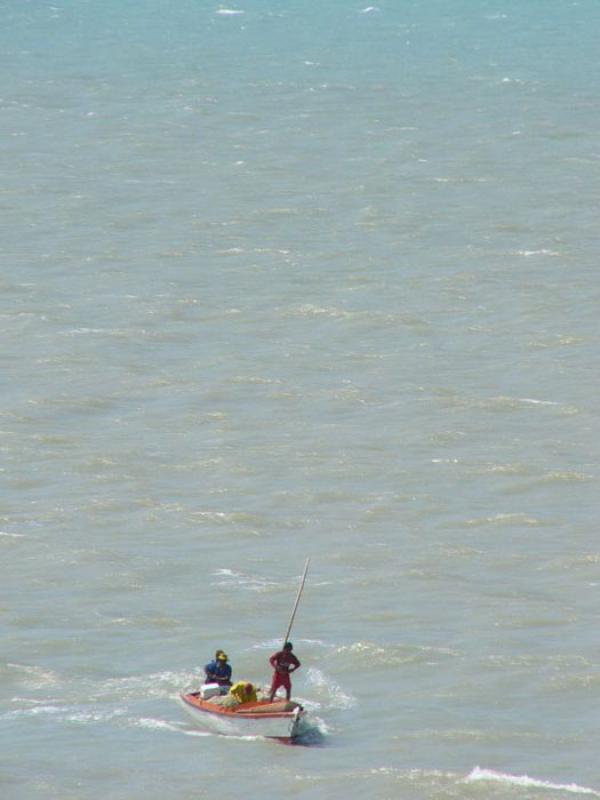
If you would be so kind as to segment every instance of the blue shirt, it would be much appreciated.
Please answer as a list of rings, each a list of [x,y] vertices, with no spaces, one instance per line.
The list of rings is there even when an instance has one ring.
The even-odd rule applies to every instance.
[[[214,660],[205,666],[205,671],[208,682],[216,682],[222,685],[230,682],[232,671],[231,666],[226,662],[218,660]]]

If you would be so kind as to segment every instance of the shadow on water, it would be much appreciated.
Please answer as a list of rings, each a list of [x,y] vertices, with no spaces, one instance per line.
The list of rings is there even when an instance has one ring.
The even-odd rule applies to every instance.
[[[292,746],[317,747],[322,747],[326,746],[328,737],[316,726],[311,726],[303,730],[301,734],[288,742],[286,743]]]

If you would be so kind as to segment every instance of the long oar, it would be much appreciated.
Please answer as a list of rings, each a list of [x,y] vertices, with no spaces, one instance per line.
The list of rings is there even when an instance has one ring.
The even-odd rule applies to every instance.
[[[304,586],[309,565],[310,559],[311,558],[307,558],[306,561],[304,571],[298,591],[291,616],[283,643],[284,645],[288,640],[292,627],[301,596]]]

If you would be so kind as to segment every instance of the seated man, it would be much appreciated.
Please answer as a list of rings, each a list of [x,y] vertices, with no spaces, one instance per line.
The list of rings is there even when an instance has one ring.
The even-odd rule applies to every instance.
[[[229,696],[234,697],[240,704],[252,702],[257,702],[257,694],[255,688],[251,683],[244,681],[237,681],[229,690]]]
[[[231,709],[243,704],[257,701],[257,696],[256,691],[253,685],[246,681],[237,681],[229,690],[226,696],[215,697],[211,698],[209,702],[227,708]]]
[[[215,659],[205,666],[206,683],[216,683],[221,686],[227,687],[231,685],[232,668],[228,663],[228,656],[221,650],[216,650]]]

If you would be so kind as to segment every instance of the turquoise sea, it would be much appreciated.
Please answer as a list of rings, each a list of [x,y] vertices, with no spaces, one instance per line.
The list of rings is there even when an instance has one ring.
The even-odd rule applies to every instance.
[[[301,800],[538,800],[600,795],[597,746],[600,729],[599,591],[600,331],[600,4],[595,0],[327,0],[191,1],[1,0],[0,5],[0,587],[0,799],[9,800],[182,800],[289,797]],[[193,726],[176,703],[177,693],[202,681],[202,667],[220,646],[229,652],[235,677],[268,683],[268,657],[282,640],[306,557],[312,563],[291,638],[303,666],[294,679],[294,695],[310,712],[314,734],[305,746],[289,747],[259,739],[215,737]]]

